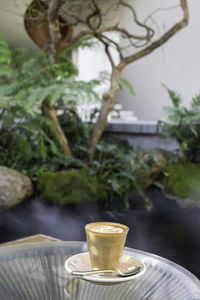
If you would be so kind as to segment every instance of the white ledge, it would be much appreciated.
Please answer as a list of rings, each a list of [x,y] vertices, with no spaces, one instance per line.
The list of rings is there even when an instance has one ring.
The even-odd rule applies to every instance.
[[[146,134],[157,134],[158,132],[158,121],[154,120],[150,120],[146,121],[144,120],[140,120],[128,122],[117,120],[109,122],[108,123],[105,130],[107,132],[114,132],[123,133],[121,132],[127,133]]]

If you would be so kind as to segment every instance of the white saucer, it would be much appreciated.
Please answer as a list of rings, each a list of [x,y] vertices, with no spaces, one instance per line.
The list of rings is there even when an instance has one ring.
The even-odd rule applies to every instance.
[[[142,262],[135,258],[126,254],[125,253],[122,257],[120,265],[121,268],[125,268],[133,266],[141,266],[141,271],[138,273],[134,275],[126,277],[121,277],[117,275],[113,275],[102,273],[104,274],[97,274],[81,276],[76,276],[82,279],[97,284],[109,285],[116,284],[129,281],[138,278],[144,274],[146,269],[144,264]],[[88,251],[84,253],[80,253],[73,256],[69,258],[65,261],[65,269],[70,275],[72,271],[86,271],[91,270],[91,264]]]

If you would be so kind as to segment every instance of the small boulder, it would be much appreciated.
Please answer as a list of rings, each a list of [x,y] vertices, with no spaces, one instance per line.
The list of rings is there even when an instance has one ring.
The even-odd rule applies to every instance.
[[[136,161],[139,166],[139,168],[137,174],[137,181],[141,188],[145,189],[152,185],[155,179],[156,180],[157,179],[161,172],[161,171],[165,169],[168,163],[168,162],[163,152],[158,149],[147,149],[145,150],[140,150],[137,157]]]
[[[6,209],[16,205],[27,199],[32,195],[33,191],[33,186],[29,178],[15,170],[2,166],[0,166],[0,210]]]

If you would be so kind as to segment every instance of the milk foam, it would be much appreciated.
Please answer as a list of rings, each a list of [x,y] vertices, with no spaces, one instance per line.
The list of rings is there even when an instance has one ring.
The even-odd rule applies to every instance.
[[[119,233],[123,232],[123,229],[122,228],[110,225],[95,225],[97,226],[92,226],[90,229],[95,232],[100,233]]]

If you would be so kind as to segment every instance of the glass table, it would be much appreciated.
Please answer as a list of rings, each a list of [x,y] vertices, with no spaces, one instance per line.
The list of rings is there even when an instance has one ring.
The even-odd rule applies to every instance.
[[[127,299],[141,300],[200,300],[200,283],[198,279],[187,270],[172,262],[161,257],[145,252],[129,248],[125,248],[125,253],[143,261],[146,266],[146,273],[141,277],[128,282],[110,286],[98,285],[76,278],[72,277],[65,271],[64,264],[66,259],[75,254],[87,251],[87,244],[83,242],[63,242],[59,241],[49,242],[42,242],[26,243],[17,245],[5,246],[0,248],[0,300],[21,300],[25,299],[30,300],[34,300],[38,299],[45,300],[66,300],[70,299],[79,300],[129,300]]]

